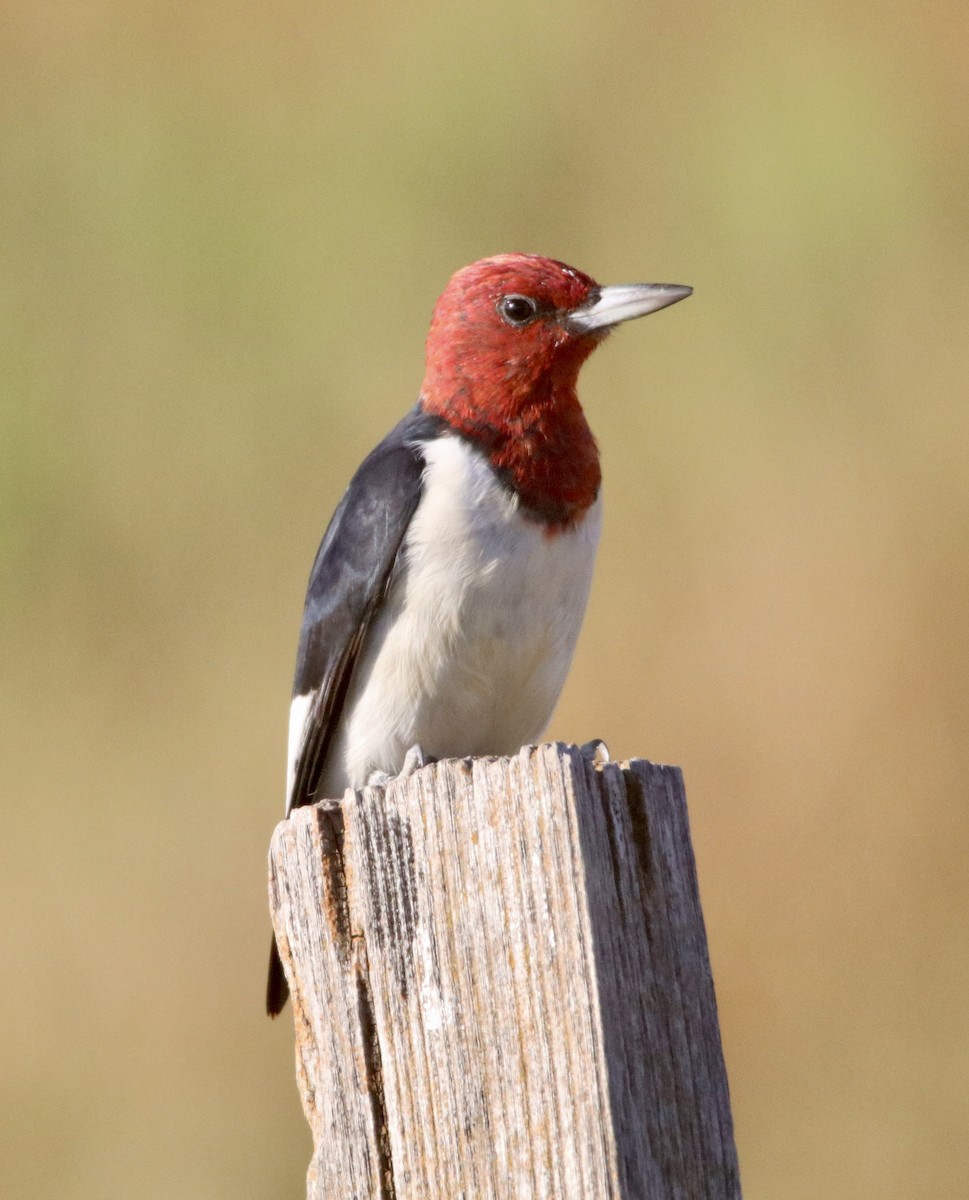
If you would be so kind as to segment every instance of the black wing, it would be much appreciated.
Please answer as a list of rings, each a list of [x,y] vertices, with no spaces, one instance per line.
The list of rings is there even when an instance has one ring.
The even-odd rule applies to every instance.
[[[412,410],[364,460],[351,482],[332,519],[318,551],[309,581],[292,695],[311,697],[287,810],[313,802],[332,738],[341,716],[352,673],[366,635],[388,587],[404,535],[419,502],[424,464],[421,446],[438,435],[444,422],[423,412],[419,406]]]
[[[333,735],[340,720],[355,663],[370,625],[391,580],[406,530],[421,498],[424,463],[421,445],[439,435],[445,422],[423,412],[418,404],[363,461],[336,510],[317,553],[309,581],[297,659],[293,696],[311,696],[286,813],[313,801]],[[277,1016],[287,1001],[288,986],[274,939],[270,956],[266,1001],[268,1015]]]

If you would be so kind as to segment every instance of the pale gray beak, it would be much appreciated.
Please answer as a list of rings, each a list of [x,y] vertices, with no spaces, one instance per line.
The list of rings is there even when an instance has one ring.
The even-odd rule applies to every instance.
[[[619,323],[646,315],[673,304],[691,295],[693,290],[690,286],[667,284],[633,284],[603,287],[591,302],[569,313],[565,319],[565,325],[579,333],[589,333],[607,329]]]

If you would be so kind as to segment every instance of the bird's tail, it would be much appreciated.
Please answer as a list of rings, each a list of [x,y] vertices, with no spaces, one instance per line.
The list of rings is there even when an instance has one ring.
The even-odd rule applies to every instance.
[[[281,1012],[286,1003],[289,993],[288,984],[284,973],[275,938],[273,938],[271,945],[266,996],[266,1009],[269,1016],[274,1018]]]

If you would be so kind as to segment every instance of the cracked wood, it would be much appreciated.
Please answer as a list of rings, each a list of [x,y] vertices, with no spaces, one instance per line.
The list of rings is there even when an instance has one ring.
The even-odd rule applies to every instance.
[[[349,1200],[599,1200],[735,1200],[741,1196],[727,1085],[680,771],[643,762],[600,763],[573,746],[528,747],[512,759],[446,761],[389,784],[297,811],[277,828],[271,850],[270,895],[276,933],[293,996],[299,1089],[315,1141],[306,1195]]]

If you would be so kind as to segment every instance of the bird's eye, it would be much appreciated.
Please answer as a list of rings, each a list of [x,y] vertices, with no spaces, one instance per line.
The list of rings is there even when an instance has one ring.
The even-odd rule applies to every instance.
[[[514,326],[525,326],[534,319],[538,312],[538,305],[532,298],[517,294],[511,294],[501,298],[497,305],[499,313],[506,322]]]

